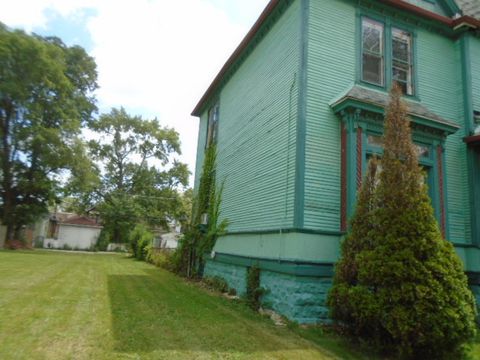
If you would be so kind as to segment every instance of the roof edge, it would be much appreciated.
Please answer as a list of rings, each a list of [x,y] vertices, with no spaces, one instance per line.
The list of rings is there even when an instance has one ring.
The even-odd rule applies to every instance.
[[[217,89],[224,76],[239,57],[248,46],[264,23],[273,12],[282,0],[271,0],[253,26],[226,62],[193,110],[191,115],[197,117],[201,116],[201,112],[207,101]],[[447,26],[455,30],[466,25],[472,28],[480,28],[480,21],[470,16],[464,16],[454,19],[429,11],[401,0],[378,0],[380,2],[393,7],[431,20]]]
[[[200,113],[205,103],[216,89],[223,77],[233,64],[247,47],[250,43],[266,20],[279,4],[281,0],[271,0],[268,4],[252,27],[236,49],[228,59],[207,90],[202,97],[190,115],[195,116],[200,116]]]

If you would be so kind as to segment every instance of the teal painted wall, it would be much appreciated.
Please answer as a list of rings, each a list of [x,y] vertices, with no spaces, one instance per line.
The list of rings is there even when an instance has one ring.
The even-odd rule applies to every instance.
[[[356,78],[357,54],[356,50],[358,33],[355,5],[347,1],[325,0],[311,1],[309,40],[307,108],[306,186],[305,191],[305,227],[322,230],[339,230],[340,223],[340,121],[332,112],[328,104],[352,86]],[[460,125],[464,125],[460,53],[460,47],[455,41],[420,27],[416,30],[416,65],[418,77],[416,88],[419,100],[437,114]],[[447,205],[449,212],[450,240],[456,243],[471,243],[468,202],[468,183],[466,173],[465,145],[462,140],[464,133],[460,130],[455,134],[449,137],[446,144],[447,188]]]
[[[480,38],[471,37],[470,45],[471,55],[470,57],[471,61],[472,85],[473,101],[474,109],[480,112]]]
[[[216,252],[237,255],[281,260],[320,262],[334,262],[338,259],[340,237],[333,235],[303,234],[299,233],[277,233],[275,234],[257,234],[229,235],[218,239],[215,249]]]
[[[305,218],[304,226],[311,229],[328,230],[340,230],[340,121],[333,113],[328,105],[330,101],[353,85],[355,78],[355,42],[356,38],[355,23],[355,7],[349,1],[317,0],[310,2],[310,20],[308,38],[308,55],[307,106],[305,178]]]
[[[321,322],[328,322],[328,315],[329,311],[326,305],[327,295],[332,283],[331,277],[297,276],[264,270],[260,270],[260,287],[266,290],[261,300],[263,307],[271,309],[278,313],[302,324],[313,324]],[[204,274],[207,277],[220,277],[224,279],[230,288],[234,288],[239,296],[244,296],[246,293],[246,287],[247,267],[224,263],[209,259],[206,263]]]
[[[418,83],[419,96],[422,103],[439,115],[459,125],[464,126],[462,79],[462,73],[459,43],[435,33],[419,28],[417,37]],[[468,206],[468,183],[466,157],[466,149],[463,139],[465,130],[461,129],[447,138],[445,155],[446,163],[447,205],[448,209],[450,241],[457,243],[471,243],[470,224],[470,214]]]
[[[296,226],[321,232],[339,232],[340,226],[340,120],[332,111],[329,104],[354,85],[357,78],[358,15],[355,1],[341,0],[296,0],[265,35],[222,88],[219,94],[220,110],[218,141],[219,150],[217,179],[225,182],[222,210],[222,216],[230,220],[229,232],[262,231]],[[416,99],[441,116],[460,125],[464,125],[464,106],[460,42],[420,26],[414,28],[415,36]],[[335,261],[338,255],[340,235],[280,233],[229,235],[219,238],[215,250],[222,253],[283,259],[327,261]],[[468,202],[469,194],[465,145],[462,140],[466,132],[461,128],[456,134],[449,136],[446,145],[446,194],[448,214],[449,240],[457,244],[472,244]],[[299,104],[305,106],[305,159],[303,223],[294,225],[296,141]],[[302,4],[309,4],[306,43],[306,62],[307,70],[305,98],[299,98],[300,68],[302,49]],[[472,39],[472,63],[474,103],[480,105],[480,39]],[[206,130],[206,111],[201,118],[197,162],[197,182],[203,155]],[[457,249],[465,259],[467,269],[478,268],[474,248]]]
[[[446,16],[447,14],[445,10],[443,9],[442,5],[440,5],[438,1],[420,0],[404,0],[407,2],[425,9],[429,11],[434,12],[438,14]]]
[[[301,324],[313,324],[321,322],[328,322],[328,317],[329,311],[326,305],[327,295],[332,283],[331,278],[303,277],[299,277],[267,271],[261,271],[260,276],[260,286],[266,290],[266,292],[262,299],[263,305]]]
[[[229,231],[269,229],[292,226],[293,221],[296,123],[297,116],[300,24],[300,14],[299,1],[295,1],[260,42],[222,89],[219,97],[220,101],[217,178],[218,183],[225,181],[222,206],[222,216],[231,220]]]
[[[212,261],[207,260],[204,271],[204,277],[220,277],[224,279],[228,284],[230,288],[234,288],[239,296],[246,295],[246,283],[247,269],[246,267],[238,266],[231,264],[225,264],[220,262]]]

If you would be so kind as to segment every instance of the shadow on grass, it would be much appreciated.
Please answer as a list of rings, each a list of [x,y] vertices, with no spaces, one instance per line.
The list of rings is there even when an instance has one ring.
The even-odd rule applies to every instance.
[[[111,305],[112,325],[116,352],[150,352],[158,350],[225,352],[238,352],[245,353],[300,349],[312,346],[285,328],[276,328],[245,307],[211,295],[185,283],[171,274],[156,270],[145,270],[145,275],[109,275],[108,286]]]

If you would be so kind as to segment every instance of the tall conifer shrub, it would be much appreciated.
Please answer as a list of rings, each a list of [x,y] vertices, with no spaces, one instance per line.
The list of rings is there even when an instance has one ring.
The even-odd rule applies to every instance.
[[[474,298],[468,287],[461,260],[457,256],[451,243],[442,238],[423,179],[424,175],[418,163],[416,147],[412,144],[410,125],[406,106],[401,99],[401,89],[394,85],[385,121],[384,140],[384,153],[380,162],[382,171],[376,175],[376,164],[371,164],[368,176],[360,193],[350,232],[342,246],[342,256],[336,268],[336,273],[328,301],[333,319],[345,328],[349,333],[400,357],[433,359],[452,358],[462,351],[464,343],[472,339],[476,331],[474,320],[476,315]]]

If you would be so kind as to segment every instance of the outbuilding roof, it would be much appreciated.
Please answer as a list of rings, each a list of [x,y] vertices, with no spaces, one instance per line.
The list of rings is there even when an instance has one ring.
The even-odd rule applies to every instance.
[[[94,227],[101,227],[101,226],[95,219],[89,218],[85,216],[75,216],[68,218],[60,222],[60,224],[69,225],[83,226]]]

